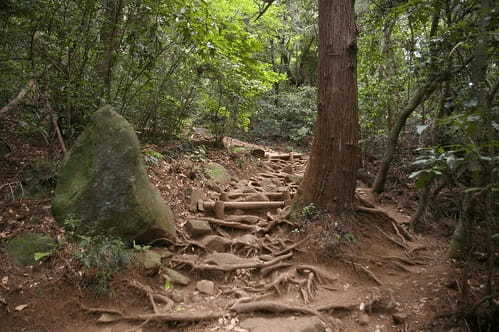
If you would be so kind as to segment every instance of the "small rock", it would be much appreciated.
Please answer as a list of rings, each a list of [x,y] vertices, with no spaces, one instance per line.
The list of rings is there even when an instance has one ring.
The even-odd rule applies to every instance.
[[[171,292],[169,295],[169,296],[174,302],[179,303],[184,302],[184,296],[179,292]]]
[[[147,251],[143,251],[136,253],[135,254],[135,261],[142,267],[146,270],[158,270],[161,266],[161,261],[162,257],[161,254],[151,250],[145,250]]]
[[[189,232],[192,237],[197,237],[211,233],[212,231],[211,227],[208,221],[202,220],[197,220],[193,219],[188,221],[185,226],[186,230]]]
[[[189,211],[192,212],[197,212],[198,209],[197,208],[198,201],[203,199],[203,192],[197,189],[192,189],[192,191],[190,195],[190,200]]]
[[[244,235],[243,235],[234,239],[236,241],[243,244],[250,245],[254,245],[258,243],[258,239],[255,235],[251,234],[246,234]]]
[[[223,237],[216,235],[208,235],[202,239],[201,242],[208,250],[213,251],[223,252],[225,250],[226,246],[233,242],[228,240]]]
[[[364,312],[361,312],[359,315],[358,319],[359,325],[364,326],[368,325],[370,321],[370,319],[369,315]]]
[[[159,248],[154,248],[151,250],[161,255],[161,258],[171,258],[173,255],[173,253],[169,250],[166,248],[161,248],[157,247]]]
[[[163,268],[164,275],[161,275],[165,278],[164,279],[169,281],[174,284],[177,284],[185,286],[189,284],[191,281],[191,279],[181,273],[169,268]]]
[[[198,282],[197,281],[196,288],[197,290],[202,293],[209,295],[214,295],[215,293],[215,286],[213,282],[208,280],[202,280]]]
[[[394,323],[396,324],[400,324],[404,323],[407,319],[408,318],[407,314],[403,313],[396,313],[392,315]]]

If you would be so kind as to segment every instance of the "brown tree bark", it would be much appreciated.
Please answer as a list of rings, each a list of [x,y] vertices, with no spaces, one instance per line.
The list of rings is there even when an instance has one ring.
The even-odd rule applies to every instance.
[[[357,172],[360,165],[359,132],[357,96],[356,63],[356,30],[353,0],[319,0],[319,96],[318,115],[315,127],[315,136],[311,154],[307,169],[298,194],[296,204],[303,205],[311,203],[336,213],[354,209],[354,200]]]

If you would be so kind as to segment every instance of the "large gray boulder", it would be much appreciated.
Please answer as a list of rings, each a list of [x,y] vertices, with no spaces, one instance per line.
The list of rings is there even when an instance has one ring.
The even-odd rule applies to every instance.
[[[91,122],[77,140],[60,173],[53,202],[53,213],[59,225],[66,226],[69,219],[77,234],[102,234],[146,242],[162,237],[175,238],[174,214],[162,199],[156,188],[149,182],[141,153],[138,139],[132,126],[109,106],[105,106],[96,112]]]

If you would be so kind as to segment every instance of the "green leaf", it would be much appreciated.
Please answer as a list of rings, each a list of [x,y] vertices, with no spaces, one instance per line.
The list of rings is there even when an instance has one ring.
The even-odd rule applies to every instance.
[[[164,289],[167,290],[173,288],[173,287],[172,283],[168,280],[165,280],[165,282],[163,286]]]
[[[35,261],[39,261],[46,257],[50,256],[52,252],[36,252],[35,251],[34,256]]]

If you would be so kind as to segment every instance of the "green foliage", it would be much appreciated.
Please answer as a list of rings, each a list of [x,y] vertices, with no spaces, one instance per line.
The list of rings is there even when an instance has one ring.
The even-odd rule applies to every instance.
[[[205,146],[204,145],[200,145],[195,147],[194,147],[191,152],[188,152],[187,155],[192,161],[199,162],[205,162],[208,160],[207,155],[207,151]]]
[[[318,207],[315,204],[311,203],[309,204],[304,206],[300,209],[293,213],[293,218],[302,223],[307,223],[309,222],[327,218],[329,215],[327,211]]]
[[[269,137],[285,139],[301,145],[306,145],[311,137],[316,116],[317,104],[316,88],[308,86],[296,88],[291,88],[287,91],[276,96],[270,94],[268,97],[260,102],[259,110],[252,119],[253,133],[260,137]]]
[[[159,164],[163,159],[164,161],[164,155],[150,147],[147,148],[143,150],[143,151],[145,163],[148,165],[159,165]]]
[[[88,286],[98,294],[101,295],[109,291],[109,282],[112,278],[114,274],[124,266],[130,263],[132,259],[132,254],[127,250],[127,246],[123,240],[102,235],[76,235],[75,230],[80,227],[81,221],[75,217],[68,217],[65,222],[66,229],[68,230],[68,236],[74,248],[73,254],[76,260],[81,263],[85,271]],[[142,249],[142,245],[137,247],[134,242],[134,249],[138,250]]]
[[[90,115],[104,103],[111,104],[140,129],[170,137],[180,134],[184,126],[201,119],[213,127],[218,137],[235,128],[246,128],[259,96],[285,77],[274,72],[261,54],[271,36],[269,29],[281,26],[277,7],[272,8],[260,21],[253,20],[259,9],[256,3],[250,0],[234,2],[229,0],[195,1],[178,0],[163,2],[145,0],[120,2],[124,7],[114,6],[103,7],[100,0],[71,0],[60,2],[45,0],[34,2],[23,0],[17,2],[9,2],[2,14],[3,27],[0,32],[0,71],[4,80],[0,93],[0,104],[6,104],[31,77],[36,79],[39,94],[27,102],[33,107],[22,130],[38,133],[46,139],[51,135],[49,123],[37,120],[46,118],[46,106],[51,105],[58,117],[63,136],[74,139],[87,122]]]
[[[44,258],[48,257],[53,253],[49,251],[50,252],[38,252],[34,253],[34,260],[37,261],[43,260]]]
[[[137,251],[146,251],[152,248],[151,247],[150,245],[144,245],[138,244],[134,241],[133,240],[132,245],[133,249]]]

